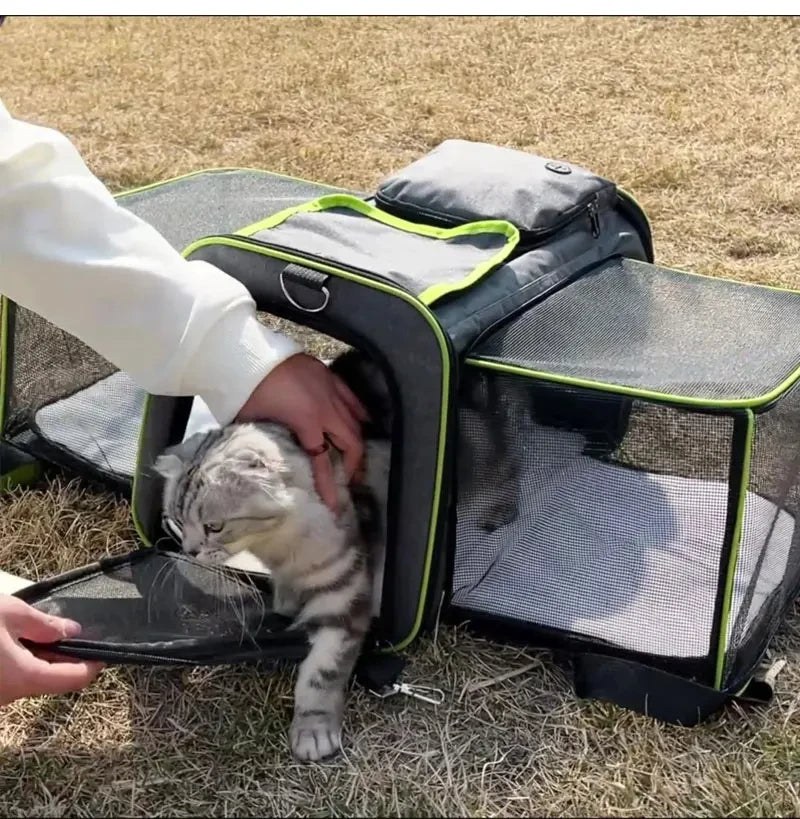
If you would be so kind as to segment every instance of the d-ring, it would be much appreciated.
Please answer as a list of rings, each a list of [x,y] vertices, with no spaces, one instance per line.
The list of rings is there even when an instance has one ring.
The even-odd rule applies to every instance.
[[[282,271],[279,278],[281,289],[284,296],[293,306],[299,310],[310,313],[317,313],[322,311],[328,306],[330,299],[330,292],[326,286],[322,285],[319,290],[324,294],[324,301],[319,307],[311,308],[303,306],[296,301],[289,293],[284,282],[284,272]]]

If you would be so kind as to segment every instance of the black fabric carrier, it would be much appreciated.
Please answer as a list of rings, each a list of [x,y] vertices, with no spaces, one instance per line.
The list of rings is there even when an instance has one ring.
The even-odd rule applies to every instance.
[[[381,610],[365,653],[403,650],[440,615],[500,639],[551,648],[573,662],[577,694],[605,699],[680,725],[696,724],[737,695],[755,701],[769,695],[758,666],[800,583],[800,460],[796,444],[800,431],[800,295],[786,290],[746,285],[663,268],[654,263],[651,230],[639,205],[613,182],[564,161],[484,144],[450,139],[365,195],[244,171],[250,196],[214,188],[226,176],[209,173],[159,186],[127,201],[194,258],[209,261],[244,283],[262,311],[338,339],[370,356],[387,378],[394,406],[387,555]],[[81,640],[65,641],[58,650],[120,662],[205,663],[301,658],[306,637],[272,612],[268,576],[200,565],[174,552],[145,548],[24,589],[21,597],[89,624]],[[104,466],[74,443],[79,402],[44,413],[65,390],[21,401],[20,314],[16,311],[7,364],[4,437],[21,451],[82,467],[131,488],[134,519],[145,547],[162,542],[160,483],[151,466],[163,448],[183,438],[193,401],[146,395],[116,426],[126,430],[117,467]],[[207,185],[206,200],[226,204],[206,221],[192,222],[179,194],[185,185]],[[96,368],[74,395],[125,375]],[[172,201],[167,218],[148,196]],[[62,439],[41,433],[43,416]]]

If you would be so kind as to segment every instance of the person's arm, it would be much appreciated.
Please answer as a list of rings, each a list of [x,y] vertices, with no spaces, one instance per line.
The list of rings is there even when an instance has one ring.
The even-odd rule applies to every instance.
[[[222,426],[232,420],[276,420],[289,426],[305,448],[317,453],[327,436],[343,453],[348,478],[356,472],[363,453],[359,422],[366,414],[354,394],[319,361],[303,354],[293,341],[262,326],[256,318],[254,301],[243,285],[208,263],[187,261],[151,226],[117,204],[106,188],[88,169],[70,140],[56,131],[13,119],[0,101],[0,292],[85,342],[153,394],[202,397]],[[337,495],[330,459],[316,456],[313,462],[317,486],[325,502],[335,508]]]
[[[319,361],[302,353],[294,342],[263,327],[256,319],[254,301],[242,284],[207,263],[185,261],[156,230],[118,205],[100,181],[92,175],[69,140],[57,131],[14,120],[0,101],[0,292],[85,342],[153,394],[201,396],[219,421],[271,419],[286,424],[308,450],[320,451],[326,436],[343,452],[347,475],[354,474],[363,453],[359,422],[365,418],[364,408],[343,382]],[[18,599],[0,593],[0,707],[21,697],[78,690],[89,684],[99,672],[102,664],[72,661],[21,645],[22,638],[44,644],[78,634],[79,624],[45,615]],[[325,501],[335,509],[337,493],[330,459],[315,456],[312,462],[318,490]]]
[[[263,327],[256,319],[254,301],[243,285],[206,262],[186,262],[155,229],[116,203],[105,187],[88,169],[72,143],[59,132],[13,119],[0,101],[0,292],[86,342],[153,394],[202,396],[221,425],[232,420],[258,384],[276,365],[300,350],[294,342]]]

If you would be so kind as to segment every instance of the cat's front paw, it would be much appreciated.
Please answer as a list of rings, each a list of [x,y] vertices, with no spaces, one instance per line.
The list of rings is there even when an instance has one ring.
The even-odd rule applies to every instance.
[[[290,738],[292,750],[296,758],[302,761],[318,761],[333,756],[341,750],[341,722],[331,713],[295,716],[290,729]]]

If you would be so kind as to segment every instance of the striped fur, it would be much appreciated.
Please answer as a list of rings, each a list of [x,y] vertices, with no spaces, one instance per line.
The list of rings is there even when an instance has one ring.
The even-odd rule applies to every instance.
[[[295,709],[290,734],[292,750],[299,759],[317,761],[339,751],[346,689],[372,619],[379,609],[385,542],[385,516],[390,452],[388,441],[367,441],[366,475],[363,485],[348,489],[338,457],[335,464],[340,494],[340,513],[337,519],[319,497],[315,488],[309,459],[286,429],[276,424],[233,424],[223,429],[200,433],[161,455],[155,468],[165,478],[163,501],[165,520],[180,529],[183,549],[203,562],[220,563],[245,549],[253,554],[271,571],[275,592],[275,610],[294,617],[291,627],[307,629],[311,649],[299,668],[295,691]]]

